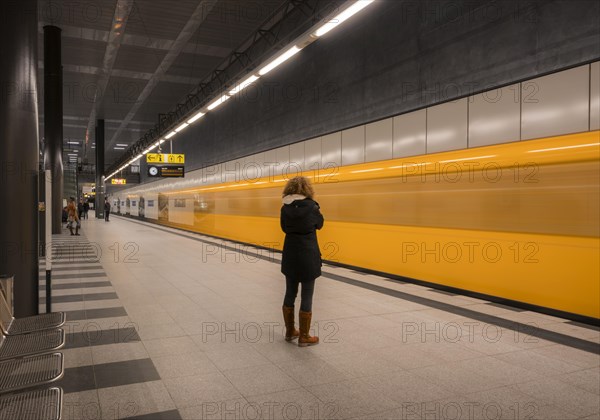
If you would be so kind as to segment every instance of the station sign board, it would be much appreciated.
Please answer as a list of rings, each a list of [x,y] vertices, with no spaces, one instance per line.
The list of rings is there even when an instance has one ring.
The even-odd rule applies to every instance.
[[[146,156],[146,163],[163,164],[185,164],[185,154],[167,154],[147,153]]]
[[[161,177],[176,178],[185,176],[185,170],[183,165],[148,165],[148,177]]]
[[[126,183],[127,183],[125,178],[112,178],[111,180],[111,184],[114,185],[126,185]]]

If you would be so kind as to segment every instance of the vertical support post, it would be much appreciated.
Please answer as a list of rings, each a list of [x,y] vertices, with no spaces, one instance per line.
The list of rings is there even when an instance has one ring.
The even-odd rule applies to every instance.
[[[96,218],[100,219],[104,219],[104,136],[105,132],[104,127],[104,119],[98,119],[95,132],[96,154],[96,176],[95,180],[96,204]]]
[[[52,206],[46,206],[46,212],[45,216],[46,218],[45,241],[46,249],[45,258],[46,280],[46,311],[47,313],[51,312],[52,299],[51,294],[51,283],[52,261],[52,229],[51,225],[52,215]],[[45,196],[46,203],[50,203],[52,199],[52,170],[45,170]]]
[[[23,0],[18,2],[0,0],[0,58],[0,86],[4,86],[0,105],[0,166],[2,174],[0,178],[0,251],[0,273],[8,273],[14,276],[15,317],[23,317],[38,314],[39,261],[38,228],[38,195],[39,161],[37,70],[38,55],[37,0]]]
[[[53,219],[52,224],[52,232],[57,235],[62,233],[63,173],[63,107],[62,84],[61,45],[61,28],[47,24],[44,28],[44,132],[45,142],[44,153],[45,169],[52,169],[52,174],[54,195],[51,202],[46,205],[52,208]]]

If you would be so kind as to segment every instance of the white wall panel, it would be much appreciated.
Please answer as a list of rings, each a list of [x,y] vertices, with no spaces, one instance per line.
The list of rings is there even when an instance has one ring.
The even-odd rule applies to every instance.
[[[310,172],[319,169],[321,166],[322,153],[321,152],[321,137],[317,137],[303,142],[304,144],[305,152],[304,167],[303,167],[305,174],[310,174]]]
[[[493,90],[472,96],[469,100],[469,147],[477,147],[520,140],[520,126],[521,122],[520,109],[520,85],[516,84],[509,86]]]
[[[221,168],[222,172],[222,182],[236,182],[239,178],[239,174],[240,168],[242,163],[240,159],[229,161],[223,163]]]
[[[409,156],[421,155],[426,153],[426,133],[427,127],[426,125],[427,113],[426,109],[416,111],[398,116],[393,118],[393,158]]]
[[[262,168],[263,168],[263,176],[268,177],[272,176],[276,174],[276,166],[278,162],[277,157],[277,150],[273,149],[264,152],[264,160]]]
[[[522,83],[522,139],[530,139],[578,132],[587,131],[589,126],[589,66],[583,66],[531,80]]]
[[[365,126],[361,125],[347,130],[342,130],[342,165],[347,165],[363,163],[365,162]]]
[[[338,167],[342,165],[341,148],[342,145],[341,140],[341,132],[337,132],[322,137],[321,148],[322,151],[321,168],[328,167]]]
[[[467,148],[467,112],[468,98],[464,98],[459,100],[438,105],[429,108],[427,112],[427,153],[433,153]]]
[[[133,216],[138,216],[139,214],[139,196],[135,195],[129,197],[130,201],[130,215]]]
[[[290,155],[290,146],[285,146],[276,149],[277,163],[275,174],[279,175],[286,171],[289,165]]]
[[[291,177],[302,175],[304,167],[305,142],[298,142],[290,145],[290,162],[289,169],[287,175]]]
[[[600,130],[600,62],[596,62],[591,64],[591,75],[590,79],[591,83],[590,90],[591,95],[590,98],[590,130]]]
[[[259,153],[247,157],[245,160],[244,167],[242,170],[242,179],[246,182],[250,181],[251,182],[256,180],[266,175],[263,173],[264,155],[263,153]]]
[[[393,155],[393,118],[390,118],[366,125],[366,135],[365,158],[365,162],[370,162],[374,161],[392,159]]]

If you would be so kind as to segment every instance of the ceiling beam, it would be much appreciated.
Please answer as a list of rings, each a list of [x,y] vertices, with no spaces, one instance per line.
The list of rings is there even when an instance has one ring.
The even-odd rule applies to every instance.
[[[108,142],[107,145],[109,147],[117,140],[121,132],[135,116],[146,100],[150,95],[163,76],[173,63],[182,51],[185,46],[204,21],[217,2],[217,0],[201,0],[197,7],[184,27],[156,70],[153,76],[146,85],[123,120],[119,128]]]

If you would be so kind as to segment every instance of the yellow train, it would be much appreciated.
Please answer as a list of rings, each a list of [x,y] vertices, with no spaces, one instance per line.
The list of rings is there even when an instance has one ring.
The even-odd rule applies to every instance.
[[[325,220],[325,226],[318,234],[324,260],[528,304],[598,320],[600,311],[600,131],[526,141],[304,172],[312,180]],[[284,240],[278,221],[284,182],[293,172],[285,176],[273,176],[174,191],[157,191],[139,196],[129,196],[127,202],[139,208],[133,214],[156,219],[159,223],[237,241],[281,249]],[[125,206],[125,197],[120,197],[120,204]]]

